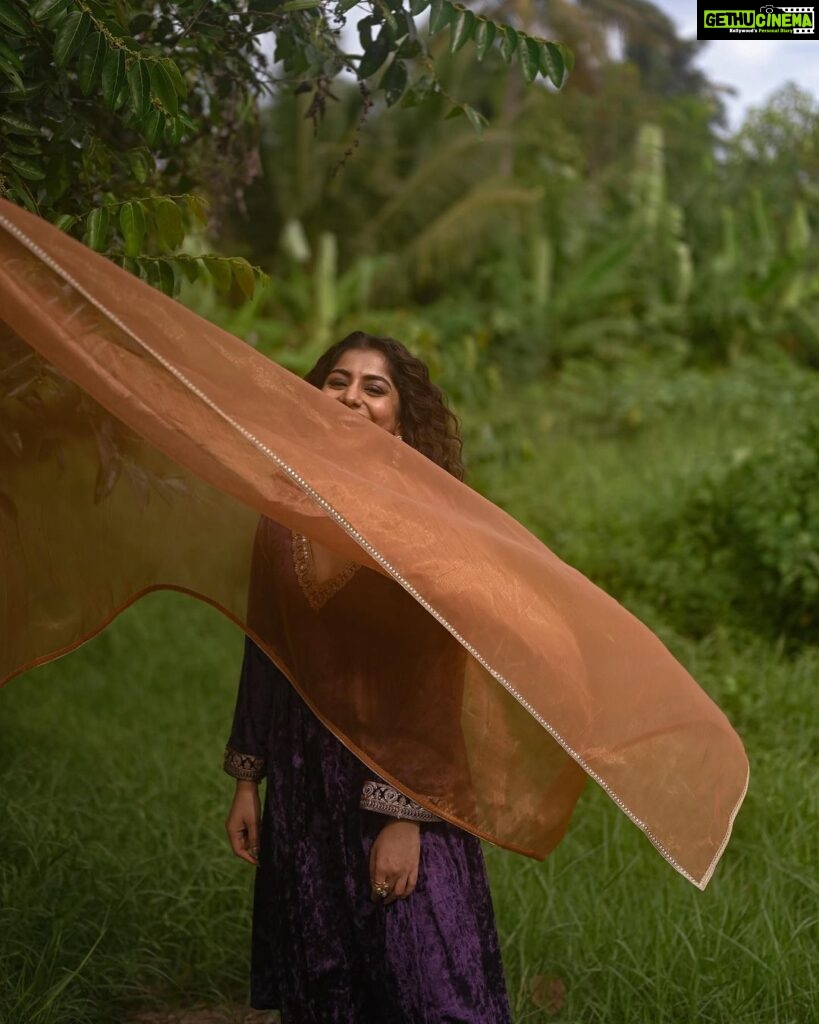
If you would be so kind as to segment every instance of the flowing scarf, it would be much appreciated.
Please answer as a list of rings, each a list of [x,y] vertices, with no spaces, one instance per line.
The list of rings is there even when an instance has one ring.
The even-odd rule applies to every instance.
[[[498,845],[541,860],[562,837],[585,779],[594,779],[681,875],[703,889],[714,871],[747,788],[748,764],[742,743],[724,715],[650,629],[498,507],[397,438],[47,223],[6,201],[0,201],[0,683],[80,646],[143,594],[163,587],[210,602],[256,641],[335,736],[386,780],[440,817]],[[307,556],[309,542],[329,548],[346,565],[335,577],[321,580]]]

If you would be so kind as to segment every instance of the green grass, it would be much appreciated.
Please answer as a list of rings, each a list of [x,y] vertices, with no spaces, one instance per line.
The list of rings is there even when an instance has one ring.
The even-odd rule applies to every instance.
[[[5,812],[0,820],[0,1020],[9,1024],[109,1024],[126,1019],[132,1009],[222,1004],[246,998],[251,872],[229,855],[223,827],[232,786],[220,769],[241,651],[241,635],[209,608],[174,594],[153,594],[119,618],[105,633],[72,655],[17,680],[0,694],[0,776]],[[752,765],[751,788],[724,858],[705,894],[680,878],[602,794],[590,785],[564,842],[544,864],[485,846],[516,1024],[555,1020],[575,1024],[805,1024],[819,1019],[816,943],[818,906],[815,860],[817,769],[815,701],[819,648],[792,651],[761,636],[719,623],[697,642],[676,631],[647,592],[618,596],[657,632],[726,711],[746,741]],[[766,435],[771,417],[738,417],[730,407],[694,421],[686,412],[658,417],[649,428],[618,437],[553,428],[542,407],[561,396],[534,393],[505,412],[525,426],[535,453],[516,459],[487,459],[481,466],[482,486],[580,570],[603,564],[612,545],[639,555],[641,525],[652,511],[674,501],[703,467]]]

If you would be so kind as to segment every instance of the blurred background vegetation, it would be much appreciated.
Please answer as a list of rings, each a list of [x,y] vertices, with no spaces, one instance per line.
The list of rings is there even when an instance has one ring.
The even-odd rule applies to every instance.
[[[448,55],[445,39],[431,41],[442,80],[489,121],[483,133],[444,118],[448,100],[437,95],[401,111],[376,108],[360,126],[360,98],[355,85],[339,80],[318,132],[305,115],[310,97],[283,94],[260,110],[260,172],[219,220],[219,245],[263,267],[270,277],[248,303],[237,288],[225,295],[185,285],[182,299],[296,372],[305,372],[325,346],[355,328],[394,336],[427,359],[464,422],[470,483],[503,503],[498,467],[539,459],[568,435],[629,440],[676,419],[686,428],[678,443],[689,450],[699,422],[725,420],[739,431],[734,447],[694,466],[664,506],[647,492],[636,548],[614,545],[585,565],[610,590],[651,598],[676,627],[701,635],[722,619],[798,640],[819,640],[819,245],[819,102],[795,83],[782,87],[732,134],[726,132],[720,92],[694,65],[697,44],[677,38],[672,22],[649,3],[561,2],[548,5],[548,23],[538,19],[540,4],[510,3],[527,31],[561,38],[577,55],[577,66],[559,93],[547,83],[526,87],[521,73],[491,51],[480,65],[466,51]],[[340,174],[331,171],[355,138],[360,146]]]
[[[819,102],[795,83],[784,87],[729,134],[718,86],[696,69],[697,43],[679,39],[670,20],[645,0],[521,0],[469,6],[509,21],[533,38],[559,39],[577,58],[559,93],[544,75],[532,82],[495,47],[478,63],[470,44],[453,52],[446,32],[428,40],[442,88],[409,88],[400,102],[366,101],[353,74],[336,78],[317,128],[310,113],[316,91],[281,88],[254,104],[242,129],[242,161],[219,163],[210,192],[203,172],[192,190],[211,212],[172,240],[179,254],[219,253],[265,271],[266,283],[233,274],[155,279],[189,305],[298,373],[305,372],[325,346],[355,328],[395,336],[427,360],[463,423],[469,481],[652,627],[728,714],[749,747],[752,786],[723,861],[705,894],[675,876],[601,793],[585,797],[566,842],[543,865],[486,848],[516,1021],[618,1024],[807,1024],[819,1018],[815,953],[817,785],[816,687],[819,653]],[[4,692],[0,773],[9,811],[0,823],[4,870],[0,874],[0,1019],[41,1024],[167,1019],[168,1009],[221,1008],[222,1020],[242,1020],[248,945],[248,877],[229,857],[221,830],[231,787],[218,768],[232,706],[242,639],[211,611],[173,595],[152,595],[67,661],[46,666]],[[481,117],[446,119],[454,96]],[[147,262],[163,252],[158,222],[156,242],[146,235]],[[142,185],[161,186],[161,162]],[[119,244],[114,220],[106,244]]]

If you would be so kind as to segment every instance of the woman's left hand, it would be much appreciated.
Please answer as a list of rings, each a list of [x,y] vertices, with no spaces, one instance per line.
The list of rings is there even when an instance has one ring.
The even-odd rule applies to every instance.
[[[398,898],[407,898],[413,891],[417,882],[420,857],[420,825],[415,821],[395,819],[384,826],[376,837],[372,845],[369,858],[370,868],[371,891],[373,900],[382,900],[385,905],[391,903]],[[391,891],[386,897],[379,897],[375,891],[375,884],[386,881]]]

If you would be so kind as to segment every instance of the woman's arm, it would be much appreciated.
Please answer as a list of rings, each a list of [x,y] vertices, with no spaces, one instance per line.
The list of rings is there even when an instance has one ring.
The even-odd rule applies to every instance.
[[[259,843],[260,801],[257,782],[251,781],[237,780],[233,800],[225,825],[231,847],[236,856],[256,866],[258,865]]]
[[[254,865],[258,865],[260,810],[258,783],[265,775],[272,714],[273,695],[270,668],[266,655],[246,636],[232,727],[224,755],[224,770],[236,780],[234,797],[225,825],[231,847],[235,855]]]
[[[224,757],[224,770],[237,780],[257,782],[265,776],[267,752],[272,716],[273,694],[269,661],[264,653],[249,637],[245,636],[244,651],[232,726]]]

